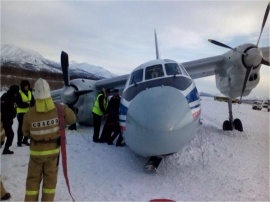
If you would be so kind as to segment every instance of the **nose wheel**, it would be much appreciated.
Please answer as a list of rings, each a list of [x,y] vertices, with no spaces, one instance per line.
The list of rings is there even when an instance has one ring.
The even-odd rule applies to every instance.
[[[234,128],[235,129],[241,132],[243,131],[243,128],[241,120],[237,118],[233,120],[232,109],[232,100],[230,97],[228,101],[229,113],[229,120],[224,121],[223,126],[223,130],[226,131],[230,130],[231,132]]]

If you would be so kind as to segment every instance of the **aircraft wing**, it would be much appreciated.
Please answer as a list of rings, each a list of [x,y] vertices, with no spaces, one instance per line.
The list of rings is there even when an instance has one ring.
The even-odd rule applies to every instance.
[[[213,75],[215,74],[215,70],[219,68],[219,66],[221,66],[224,61],[224,56],[222,55],[218,55],[220,56],[216,56],[205,58],[192,61],[181,63],[188,72],[191,77],[191,78],[195,79]]]
[[[104,79],[96,81],[95,85],[98,90],[101,90],[103,88],[113,89],[115,88],[119,89],[120,93],[123,91],[125,84],[128,78],[129,74],[125,75],[115,77],[108,79]]]
[[[181,63],[185,68],[188,72],[191,77],[191,78],[195,79],[213,75],[215,74],[215,70],[217,70],[222,67],[225,58],[224,55],[219,55],[217,56],[216,56],[205,58],[187,62]],[[269,61],[269,53],[270,47],[263,47],[261,48],[260,48],[262,52],[264,60]]]

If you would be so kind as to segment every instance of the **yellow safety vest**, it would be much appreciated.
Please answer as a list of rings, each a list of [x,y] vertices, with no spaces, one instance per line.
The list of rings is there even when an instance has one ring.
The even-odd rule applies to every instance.
[[[28,91],[28,96],[27,96],[20,90],[19,92],[22,98],[22,101],[25,102],[30,103],[31,99],[32,99],[32,95],[31,91]],[[28,108],[21,108],[17,107],[17,113],[25,113],[29,110],[29,106]]]
[[[92,112],[100,116],[104,115],[103,114],[103,113],[100,109],[99,103],[98,99],[99,101],[99,97],[103,94],[99,94],[96,99],[93,107]],[[107,105],[108,105],[107,99],[104,99],[104,104],[103,102],[104,106],[105,111],[107,109]]]

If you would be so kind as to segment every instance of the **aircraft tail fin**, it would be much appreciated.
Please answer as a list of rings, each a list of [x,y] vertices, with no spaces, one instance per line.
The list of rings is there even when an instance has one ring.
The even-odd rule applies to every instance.
[[[155,37],[155,41],[156,53],[156,59],[160,59],[159,51],[158,47],[158,43],[157,39],[156,30],[154,30]]]

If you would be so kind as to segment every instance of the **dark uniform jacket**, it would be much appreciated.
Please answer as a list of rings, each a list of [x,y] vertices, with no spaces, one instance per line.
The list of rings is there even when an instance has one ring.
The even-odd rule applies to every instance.
[[[108,123],[118,123],[119,121],[119,114],[120,100],[120,96],[116,97],[111,97],[110,101],[109,102],[107,111],[108,115],[107,119]]]
[[[16,116],[16,103],[14,94],[15,93],[10,90],[8,90],[7,93],[4,93],[1,98],[1,119],[3,123],[8,124],[13,124],[13,120]]]

